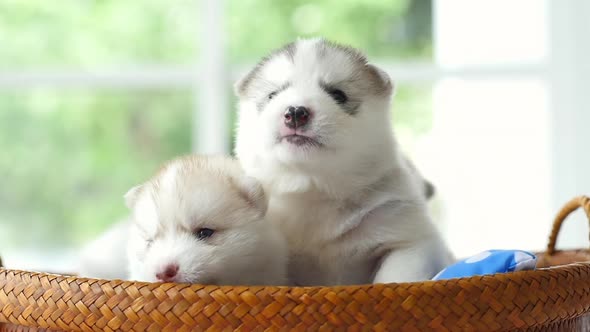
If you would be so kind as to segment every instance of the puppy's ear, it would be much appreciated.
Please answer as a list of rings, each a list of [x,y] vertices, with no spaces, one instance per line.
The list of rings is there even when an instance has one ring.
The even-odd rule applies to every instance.
[[[140,192],[142,189],[143,185],[139,185],[131,188],[124,196],[125,203],[128,208],[131,209],[134,207]]]
[[[244,176],[236,180],[237,185],[243,198],[252,206],[259,210],[263,217],[266,213],[268,205],[268,200],[266,196],[263,188],[260,182],[254,178],[248,176]]]
[[[257,74],[259,70],[259,66],[256,66],[255,68],[251,70],[240,79],[234,84],[234,93],[237,97],[242,98],[247,96],[247,93],[252,82]]]
[[[241,77],[238,81],[234,83],[233,88],[234,94],[238,97],[242,97],[245,93],[245,92],[247,85],[247,78],[249,74],[246,74],[246,76]]]
[[[405,155],[404,154],[403,159],[403,160],[413,174],[415,177],[416,175],[417,180],[420,181],[423,187],[423,192],[426,199],[429,200],[435,195],[436,191],[436,187],[428,180],[423,177],[423,176],[411,160]]]
[[[392,94],[394,90],[394,85],[389,75],[383,70],[376,66],[372,64],[368,64],[367,66],[369,70],[370,75],[374,85],[374,90],[379,94]]]
[[[424,182],[424,192],[427,200],[430,200],[436,193],[436,187],[429,181],[425,179]]]

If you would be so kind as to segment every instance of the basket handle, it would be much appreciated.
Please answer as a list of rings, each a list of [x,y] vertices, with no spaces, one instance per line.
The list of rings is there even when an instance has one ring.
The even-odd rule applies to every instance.
[[[583,208],[587,216],[590,224],[590,198],[586,196],[579,196],[566,203],[565,205],[559,212],[554,220],[552,230],[550,234],[549,241],[547,247],[546,254],[550,256],[554,254],[556,250],[555,251],[556,240],[562,224],[569,214],[581,207]]]

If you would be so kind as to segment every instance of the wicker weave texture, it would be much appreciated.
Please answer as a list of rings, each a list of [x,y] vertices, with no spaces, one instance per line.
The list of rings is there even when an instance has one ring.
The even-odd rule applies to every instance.
[[[573,199],[566,203],[558,213],[554,220],[552,229],[549,238],[548,247],[547,245],[546,253],[549,255],[553,255],[556,251],[556,244],[560,229],[563,223],[571,213],[580,208],[584,211],[587,217],[589,224],[590,222],[590,197],[584,196],[580,196]]]
[[[590,312],[590,264],[573,264],[562,267],[500,275],[431,282],[368,286],[293,288],[285,287],[223,287],[175,284],[157,284],[85,279],[7,270],[0,271],[0,321],[25,326],[74,331],[186,331],[195,329],[259,331],[289,329],[304,330],[363,329],[414,331],[501,331],[539,327],[579,317]]]
[[[303,331],[360,330],[393,331],[589,331],[590,306],[590,263],[578,263],[538,270],[488,276],[415,283],[337,287],[248,287],[210,286],[167,283],[163,284],[100,280],[0,269],[0,331],[22,331],[28,328],[73,331],[172,331],[207,330],[275,331],[292,330]],[[581,206],[590,215],[590,200],[580,196],[568,204],[557,218],[550,240],[550,249],[554,248],[560,224],[570,212]],[[561,252],[563,259],[567,258],[567,252]],[[549,251],[547,257],[556,254]]]

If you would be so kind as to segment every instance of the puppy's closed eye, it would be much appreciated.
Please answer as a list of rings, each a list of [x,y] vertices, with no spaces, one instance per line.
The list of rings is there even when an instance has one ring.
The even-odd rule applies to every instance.
[[[348,97],[342,90],[334,88],[326,88],[326,92],[332,97],[337,104],[343,104],[347,102],[348,101]]]
[[[290,87],[290,83],[286,83],[280,86],[275,90],[271,92],[267,95],[267,100],[271,100],[277,96],[279,94],[285,90]]]

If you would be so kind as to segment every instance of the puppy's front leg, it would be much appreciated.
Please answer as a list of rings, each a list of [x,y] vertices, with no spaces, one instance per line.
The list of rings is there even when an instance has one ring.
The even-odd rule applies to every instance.
[[[428,239],[408,247],[399,248],[393,249],[386,254],[382,260],[375,275],[373,282],[378,283],[408,282],[429,280],[444,268],[452,263],[454,259],[439,239]]]

